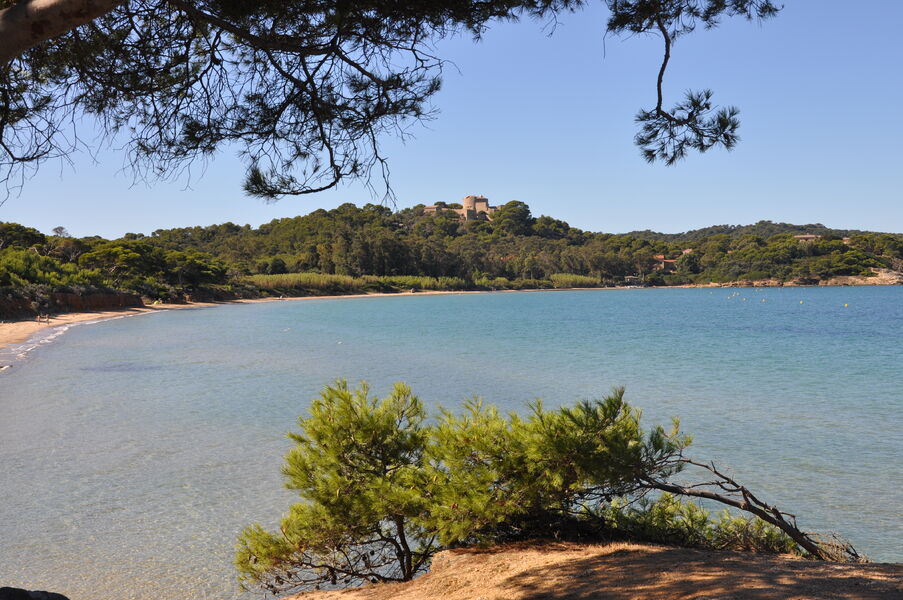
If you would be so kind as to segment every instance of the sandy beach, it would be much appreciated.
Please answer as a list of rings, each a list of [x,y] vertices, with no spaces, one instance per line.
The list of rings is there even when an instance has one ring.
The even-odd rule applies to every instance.
[[[38,319],[6,321],[0,321],[0,348],[24,342],[43,329],[81,322],[96,320],[101,320],[131,316],[154,310],[148,307],[141,307],[97,312],[79,313],[67,313],[51,316],[47,319]]]
[[[225,304],[315,300],[420,295],[437,295],[487,293],[480,291],[421,291],[414,294],[409,292],[397,293],[384,293],[314,296],[275,298],[245,299],[226,302],[208,303],[155,304],[138,307],[91,312],[77,312],[52,315],[46,320],[28,319],[0,321],[0,348],[23,342],[42,330],[69,324],[89,321],[98,322],[105,320],[128,317],[165,310],[173,310],[216,306]]]
[[[194,304],[161,304],[93,312],[64,313],[51,316],[47,319],[37,320],[36,318],[19,320],[10,320],[0,321],[0,348],[24,342],[37,333],[47,328],[89,321],[96,322],[111,319],[135,316],[162,310],[180,309],[207,306],[211,306],[214,304],[200,303]]]

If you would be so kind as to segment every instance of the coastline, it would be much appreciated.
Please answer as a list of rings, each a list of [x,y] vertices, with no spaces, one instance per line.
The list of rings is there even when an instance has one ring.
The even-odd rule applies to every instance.
[[[329,300],[351,298],[365,298],[411,296],[546,292],[651,289],[733,288],[742,287],[770,288],[791,287],[822,287],[837,286],[866,287],[902,284],[900,280],[881,277],[868,281],[864,278],[843,278],[835,283],[805,286],[793,283],[777,283],[769,280],[761,281],[697,284],[639,287],[633,286],[504,290],[425,290],[414,292],[379,292],[359,294],[342,294],[240,299],[217,302],[195,302],[163,304],[153,304],[136,307],[90,312],[74,312],[52,315],[45,322],[34,319],[0,320],[0,350],[25,342],[45,329],[86,322],[99,322],[112,319],[129,317],[161,311],[197,308],[234,304],[286,301]]]
[[[74,312],[51,315],[47,320],[27,319],[0,321],[0,349],[25,342],[43,330],[77,323],[94,322],[140,315],[165,310],[211,306],[211,303],[193,303],[191,304],[165,304],[87,312]]]
[[[24,319],[0,321],[0,349],[25,342],[37,334],[47,329],[78,323],[88,322],[93,323],[114,319],[130,317],[162,311],[198,308],[235,304],[283,301],[301,301],[306,300],[423,295],[434,295],[488,293],[488,291],[435,291],[358,294],[288,297],[280,298],[276,297],[249,299],[241,299],[219,302],[200,302],[153,304],[136,307],[99,311],[62,313],[50,316],[48,320]],[[541,290],[523,290],[527,291],[543,291]]]

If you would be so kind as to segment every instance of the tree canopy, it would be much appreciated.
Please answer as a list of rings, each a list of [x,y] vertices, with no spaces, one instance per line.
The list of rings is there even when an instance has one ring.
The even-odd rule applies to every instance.
[[[389,195],[388,168],[379,143],[386,134],[408,135],[413,122],[429,118],[435,112],[429,101],[439,89],[443,60],[434,54],[434,42],[453,33],[467,32],[478,39],[493,22],[529,17],[544,20],[583,7],[586,0],[400,0],[255,2],[229,0],[0,0],[0,176],[10,185],[19,185],[23,177],[48,158],[65,156],[85,145],[75,125],[84,114],[95,117],[107,142],[121,133],[136,175],[150,178],[174,176],[228,144],[240,148],[247,166],[246,192],[266,198],[323,191],[347,179],[384,180]],[[729,149],[737,142],[737,109],[715,107],[711,91],[691,92],[671,109],[666,109],[661,86],[675,40],[699,27],[715,27],[722,17],[768,18],[779,10],[770,0],[605,0],[611,14],[605,29],[614,34],[650,33],[662,36],[665,54],[657,77],[655,106],[637,113],[640,130],[635,139],[647,160],[674,163],[692,149],[703,151],[719,145]]]

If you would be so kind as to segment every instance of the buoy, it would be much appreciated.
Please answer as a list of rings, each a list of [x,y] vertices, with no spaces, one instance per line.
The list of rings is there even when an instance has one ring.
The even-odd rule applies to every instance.
[[[801,306],[803,304],[805,303],[802,301],[800,301]]]
[[[846,303],[842,306],[846,307],[850,306]]]

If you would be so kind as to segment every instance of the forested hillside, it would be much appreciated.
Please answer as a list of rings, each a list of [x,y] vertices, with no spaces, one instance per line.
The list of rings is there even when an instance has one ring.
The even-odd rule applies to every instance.
[[[231,224],[159,230],[148,235],[130,233],[117,240],[69,237],[62,227],[49,236],[19,223],[0,223],[0,288],[5,297],[25,299],[40,311],[42,299],[52,292],[84,293],[117,291],[137,294],[147,300],[220,299],[266,295],[296,295],[420,289],[509,289],[622,285],[668,285],[772,279],[781,282],[815,283],[841,275],[869,276],[879,267],[903,272],[903,235],[828,229],[820,224],[800,226],[766,221],[747,226],[717,226],[680,234],[641,232],[621,235],[585,232],[550,216],[533,217],[528,206],[513,200],[492,214],[492,220],[463,221],[451,209],[429,214],[422,205],[395,212],[384,206],[369,204],[361,208],[348,204],[298,217],[278,219],[256,228]],[[811,239],[794,237],[811,233]]]
[[[829,228],[820,223],[801,225],[796,225],[763,220],[751,225],[715,225],[682,233],[670,234],[655,232],[648,230],[631,232],[626,235],[643,239],[658,241],[670,241],[693,242],[715,235],[724,234],[734,237],[749,235],[757,236],[766,239],[774,235],[788,233],[794,235],[810,234],[843,238],[870,232],[858,230],[842,230]]]

